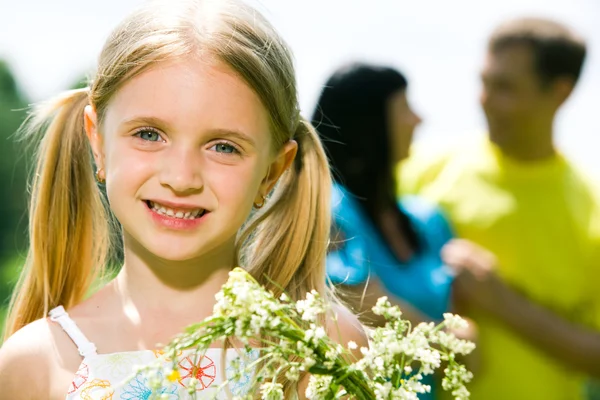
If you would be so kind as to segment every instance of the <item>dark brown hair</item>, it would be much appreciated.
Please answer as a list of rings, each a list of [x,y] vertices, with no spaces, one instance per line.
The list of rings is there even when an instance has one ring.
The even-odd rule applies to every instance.
[[[508,21],[497,28],[493,33],[489,42],[489,51],[495,53],[509,47],[516,45],[528,46],[533,52],[535,70],[544,86],[551,83],[558,78],[565,77],[572,79],[574,85],[579,78],[586,55],[586,45],[584,40],[563,24],[550,20],[538,18],[522,18]]]

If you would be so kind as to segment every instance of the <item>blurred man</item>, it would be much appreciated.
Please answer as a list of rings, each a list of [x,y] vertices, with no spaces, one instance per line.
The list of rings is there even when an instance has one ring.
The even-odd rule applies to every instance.
[[[440,204],[452,222],[458,236],[470,241],[455,241],[444,250],[444,259],[458,271],[455,289],[457,311],[473,318],[479,326],[481,366],[470,389],[474,400],[519,399],[569,400],[582,398],[582,378],[584,374],[600,375],[600,291],[600,195],[581,173],[556,150],[553,138],[553,125],[556,114],[573,90],[579,78],[586,52],[585,43],[562,24],[542,19],[521,19],[508,22],[499,27],[491,37],[482,74],[481,102],[488,124],[488,135],[485,139],[439,154],[415,153],[399,170],[403,193],[420,193]]]

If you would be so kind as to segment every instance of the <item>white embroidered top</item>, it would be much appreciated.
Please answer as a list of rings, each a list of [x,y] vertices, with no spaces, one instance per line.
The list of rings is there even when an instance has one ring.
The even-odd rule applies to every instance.
[[[164,353],[158,350],[136,351],[105,354],[97,354],[96,346],[88,340],[63,308],[60,306],[50,311],[49,316],[52,321],[57,322],[76,345],[83,359],[67,391],[66,400],[131,400],[162,399],[174,400],[215,398],[216,388],[226,380],[231,379],[228,386],[232,396],[246,394],[251,384],[252,374],[244,374],[241,379],[232,379],[235,374],[232,363],[233,359],[239,359],[237,368],[244,368],[246,363],[257,358],[258,350],[243,358],[239,358],[239,350],[212,348],[203,356],[199,358],[193,353],[181,354],[178,364],[179,378],[168,387],[153,392],[149,385],[148,378],[141,374],[128,381],[136,367],[151,364]],[[193,378],[197,379],[197,393],[193,395],[188,394],[189,381]],[[221,365],[223,351],[227,351],[225,374]],[[217,399],[227,399],[226,391],[221,391]]]

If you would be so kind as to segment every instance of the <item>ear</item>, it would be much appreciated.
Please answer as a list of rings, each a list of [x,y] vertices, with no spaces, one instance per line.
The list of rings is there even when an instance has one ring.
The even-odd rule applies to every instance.
[[[293,140],[290,140],[283,146],[275,158],[270,164],[265,177],[261,183],[260,189],[255,203],[261,203],[263,200],[263,196],[266,196],[273,188],[281,176],[290,166],[294,160],[297,153],[298,147],[297,142]]]
[[[87,105],[84,110],[84,127],[91,146],[95,162],[98,170],[104,169],[103,137],[98,131],[97,116],[95,109],[91,105]]]
[[[553,97],[554,97],[557,107],[559,107],[565,102],[572,92],[574,88],[575,84],[572,78],[564,77],[558,77],[552,84]]]

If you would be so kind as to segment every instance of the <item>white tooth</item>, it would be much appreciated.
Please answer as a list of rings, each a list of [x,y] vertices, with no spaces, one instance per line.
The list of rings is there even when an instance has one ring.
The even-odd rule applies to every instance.
[[[166,209],[164,207],[160,207],[159,211],[164,214],[166,214]]]
[[[183,218],[184,214],[184,213],[180,211],[178,212],[174,215],[178,218]]]
[[[173,210],[169,209],[167,209],[166,212],[167,215],[173,217],[175,214]]]
[[[184,218],[186,218],[186,219],[190,217],[191,213],[192,212],[187,211],[189,212],[187,212],[184,214]]]

